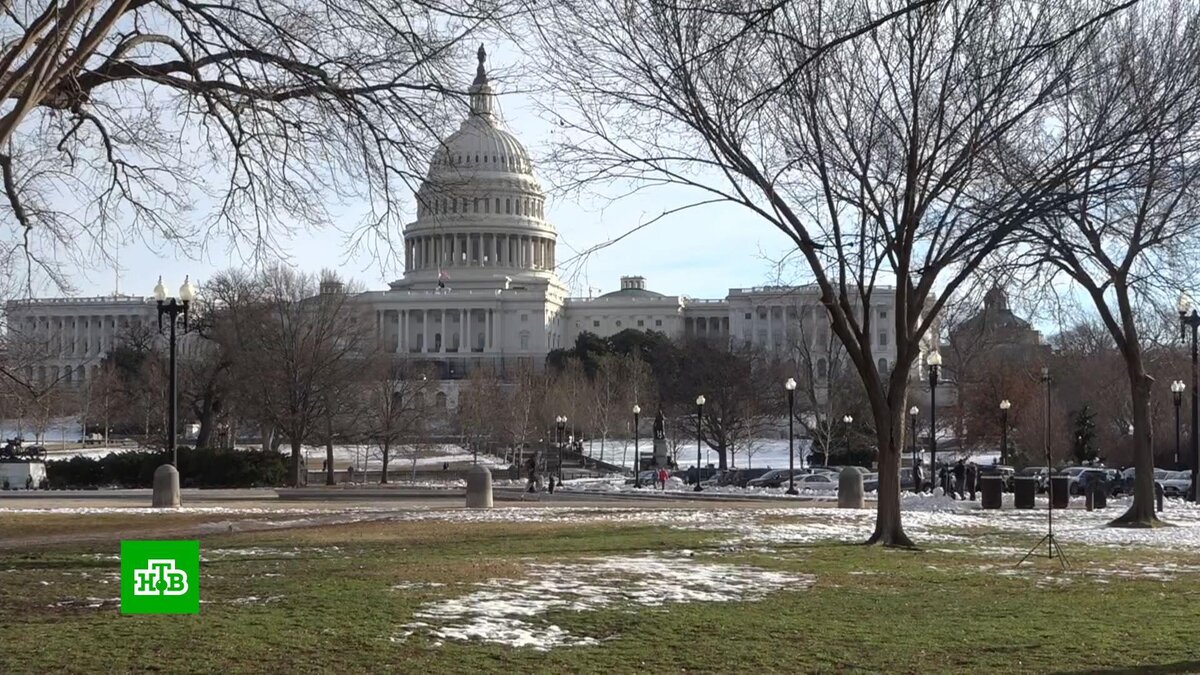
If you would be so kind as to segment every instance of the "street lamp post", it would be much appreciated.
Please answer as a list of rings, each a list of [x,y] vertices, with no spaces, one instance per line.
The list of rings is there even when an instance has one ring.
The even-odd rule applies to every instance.
[[[1191,299],[1185,294],[1180,297],[1179,311],[1181,326],[1181,339],[1186,340],[1187,333],[1189,328],[1191,333],[1191,361],[1192,365],[1191,374],[1191,436],[1190,440],[1191,470],[1191,481],[1190,494],[1192,501],[1200,503],[1200,490],[1197,490],[1198,469],[1200,469],[1200,415],[1200,408],[1198,408],[1198,369],[1200,362],[1198,355],[1197,333],[1200,328],[1200,314],[1192,306]]]
[[[1007,444],[1008,422],[1008,412],[1011,407],[1010,401],[1004,398],[1000,403],[1002,431],[1000,465],[1007,465]]]
[[[639,405],[634,404],[632,410],[634,417],[635,454],[635,488],[641,488],[640,475],[640,460],[639,437],[639,418],[641,409]]]
[[[1175,413],[1175,441],[1174,467],[1177,471],[1180,467],[1181,433],[1181,429],[1180,410],[1183,396],[1182,395],[1186,387],[1185,383],[1181,380],[1176,380],[1172,382],[1170,389],[1172,393]]]
[[[919,412],[919,408],[914,405],[909,409],[910,421],[911,449],[913,462],[912,469],[912,474],[914,478],[914,492],[919,494],[922,490],[921,480],[917,480],[921,473],[919,466],[920,462],[917,449],[917,419]]]
[[[847,414],[842,418],[846,428],[846,443],[847,461],[850,461],[851,444],[850,437],[850,426],[853,422],[853,415]]]
[[[556,417],[556,439],[558,447],[558,465],[557,469],[559,486],[561,486],[563,479],[563,434],[568,417],[560,415]]]
[[[794,379],[789,377],[786,381],[784,385],[787,392],[789,428],[789,487],[785,494],[794,495],[798,494],[794,484],[794,391],[797,385]]]
[[[703,410],[706,401],[705,396],[701,395],[696,398],[697,412],[697,451],[696,474],[696,484],[694,490],[697,492],[702,491],[701,484],[701,464],[702,424]]]
[[[927,357],[928,375],[930,387],[930,428],[931,480],[936,481],[937,470],[936,455],[937,450],[936,427],[936,392],[942,360],[939,352],[933,351]]]
[[[177,337],[176,325],[178,318],[182,317],[184,333],[188,328],[188,312],[190,304],[195,297],[196,289],[187,276],[180,289],[178,297],[168,297],[166,288],[160,276],[153,292],[157,304],[159,331],[162,332],[163,317],[167,316],[169,327],[169,388],[167,449],[172,453],[172,465],[178,468],[177,431]]]

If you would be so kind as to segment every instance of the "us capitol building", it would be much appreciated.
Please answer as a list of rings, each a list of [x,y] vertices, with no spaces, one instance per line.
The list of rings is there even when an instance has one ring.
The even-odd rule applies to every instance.
[[[403,278],[389,283],[389,289],[364,293],[359,298],[374,311],[377,333],[387,351],[434,364],[449,391],[474,368],[486,366],[510,375],[522,362],[540,368],[550,350],[570,346],[582,331],[606,337],[626,329],[659,331],[675,339],[700,338],[727,345],[744,344],[785,355],[802,336],[820,348],[833,339],[815,286],[773,286],[731,289],[724,299],[700,299],[651,291],[642,276],[621,277],[619,289],[593,298],[573,298],[556,273],[556,229],[545,217],[545,195],[534,173],[534,164],[523,144],[504,127],[485,65],[486,54],[481,46],[470,94],[470,111],[458,130],[445,140],[417,193],[418,217],[404,228],[405,264]],[[9,327],[22,327],[60,346],[46,360],[42,372],[62,373],[75,382],[83,381],[119,336],[119,326],[149,323],[155,313],[152,299],[123,297],[32,300],[9,302]],[[892,290],[876,289],[873,345],[881,367],[894,362],[894,342],[887,314],[893,301]]]

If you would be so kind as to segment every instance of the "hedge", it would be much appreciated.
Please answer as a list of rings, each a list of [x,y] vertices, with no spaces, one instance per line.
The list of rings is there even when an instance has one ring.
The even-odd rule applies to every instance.
[[[284,485],[288,473],[288,457],[282,453],[258,449],[236,450],[221,448],[178,448],[179,468],[183,487],[216,488],[238,488]],[[51,460],[45,465],[50,489],[81,489],[105,487],[134,488],[151,488],[154,471],[163,464],[171,461],[170,453],[164,450],[136,450],[110,453],[100,458],[78,456],[65,460]]]

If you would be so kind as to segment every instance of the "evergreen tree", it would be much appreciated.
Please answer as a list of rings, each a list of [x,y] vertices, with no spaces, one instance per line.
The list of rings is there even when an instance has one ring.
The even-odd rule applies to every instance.
[[[1086,405],[1073,415],[1072,454],[1078,464],[1083,464],[1096,459],[1098,455],[1095,446],[1095,414],[1090,410],[1090,406]]]

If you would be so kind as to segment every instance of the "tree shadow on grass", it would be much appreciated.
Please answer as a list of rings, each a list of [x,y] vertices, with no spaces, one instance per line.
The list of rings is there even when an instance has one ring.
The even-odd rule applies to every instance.
[[[1181,661],[1156,665],[1142,665],[1134,667],[1119,667],[1100,669],[1091,669],[1064,671],[1057,671],[1056,675],[1136,675],[1159,674],[1188,673],[1200,672],[1200,661]]]

